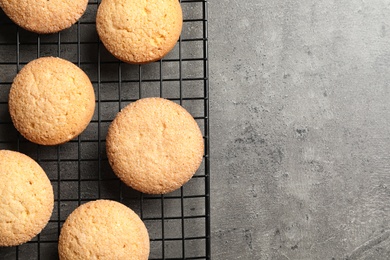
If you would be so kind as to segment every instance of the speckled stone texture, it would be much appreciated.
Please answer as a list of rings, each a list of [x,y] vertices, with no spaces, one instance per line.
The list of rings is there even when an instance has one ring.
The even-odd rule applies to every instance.
[[[229,0],[225,1],[210,1],[210,57],[212,189],[212,259],[275,259],[279,260],[386,259],[390,259],[390,101],[390,65],[390,3],[384,0],[361,1],[251,0],[246,1]]]

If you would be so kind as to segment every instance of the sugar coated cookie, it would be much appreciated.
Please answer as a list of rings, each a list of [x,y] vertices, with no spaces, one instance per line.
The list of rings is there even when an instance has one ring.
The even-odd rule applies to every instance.
[[[178,189],[192,177],[200,165],[203,157],[204,149],[203,136],[194,118],[181,106],[171,101],[161,98],[145,98],[132,103],[119,112],[109,128],[106,140],[107,154],[112,169],[123,182],[135,189],[142,192],[152,194],[164,194]]]
[[[179,38],[182,28],[182,11],[179,0],[102,0],[97,13],[96,24],[99,36],[107,50],[119,59],[125,62],[136,64],[141,64],[159,60],[169,52],[175,45]]]
[[[79,68],[71,62],[59,58],[49,57],[37,59],[27,64],[16,76],[11,87],[9,97],[9,108],[12,120],[17,130],[27,139],[35,143],[43,145],[54,145],[64,143],[72,139],[81,133],[87,126],[93,115],[95,107],[95,97],[93,87],[87,75]]]
[[[53,189],[49,180],[43,169],[34,160],[27,156],[18,152],[4,150],[0,150],[0,191],[1,195],[0,204],[0,246],[15,246],[27,242],[37,235],[47,224],[51,216],[54,202]]]
[[[131,209],[120,203],[108,200],[97,200],[81,205],[70,214],[63,225],[59,239],[59,256],[60,260],[66,260],[105,259],[109,260],[113,259],[122,260],[147,260],[148,258],[150,249],[148,232],[142,220]]]
[[[87,8],[88,0],[10,0],[0,0],[0,6],[3,10],[10,18],[12,20],[21,27],[25,29],[33,32],[45,34],[58,32],[71,26],[80,18]]]

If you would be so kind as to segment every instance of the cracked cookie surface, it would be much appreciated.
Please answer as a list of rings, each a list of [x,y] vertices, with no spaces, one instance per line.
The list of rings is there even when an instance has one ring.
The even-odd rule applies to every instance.
[[[87,8],[88,0],[66,0],[68,1],[59,0],[0,0],[0,6],[10,19],[23,28],[33,32],[45,34],[58,32],[71,26],[80,18]]]
[[[54,201],[53,189],[47,176],[41,167],[32,159],[26,155],[17,152],[5,150],[0,150],[0,223],[0,246],[15,246],[27,242],[39,233],[45,227],[49,220],[52,213]]]
[[[181,6],[178,0],[103,0],[100,5],[97,13],[96,24],[99,36],[107,50],[112,53],[115,57],[127,63],[140,64],[156,61],[160,59],[173,49],[179,38],[182,28],[183,19]]]
[[[137,214],[123,204],[109,200],[98,200],[89,202],[80,206],[72,212],[66,220],[61,230],[58,249],[60,260],[108,259],[122,259],[147,260],[148,258],[150,249],[148,232],[144,224]]]
[[[109,128],[106,140],[107,154],[111,167],[118,177],[129,186],[141,192],[152,194],[162,194],[174,191],[191,179],[201,164],[204,152],[203,136],[197,123],[191,115],[181,106],[171,101],[161,98],[145,98],[132,103],[119,112]]]
[[[67,142],[77,136],[85,129],[92,118],[95,107],[95,97],[93,87],[87,75],[79,68],[71,62],[59,58],[49,57],[43,57],[35,60],[27,64],[16,76],[11,87],[9,98],[9,108],[12,120],[17,130],[27,139],[35,143],[43,145],[55,145]]]

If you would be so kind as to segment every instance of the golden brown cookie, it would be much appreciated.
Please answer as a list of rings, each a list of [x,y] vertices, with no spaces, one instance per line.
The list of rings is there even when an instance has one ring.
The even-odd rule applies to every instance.
[[[23,28],[33,32],[45,34],[58,32],[71,26],[80,18],[87,8],[88,0],[9,0],[0,0],[0,6],[10,19]]]
[[[96,25],[99,36],[107,50],[119,59],[125,62],[136,64],[141,64],[159,60],[169,52],[175,45],[178,40],[181,33],[183,20],[181,6],[178,0],[102,0],[97,12]]]
[[[131,209],[120,203],[108,200],[97,200],[81,205],[71,213],[65,222],[61,230],[58,247],[60,260],[66,260],[105,259],[109,260],[114,259],[119,260],[124,259],[144,260],[148,259],[150,249],[148,232],[142,220]]]
[[[15,246],[27,242],[37,235],[45,227],[49,220],[52,213],[54,201],[53,189],[47,176],[41,167],[34,160],[27,156],[18,152],[4,150],[0,150],[0,191],[1,195],[0,204],[0,246]]]
[[[79,68],[71,62],[59,58],[49,57],[37,59],[27,64],[16,76],[11,87],[9,98],[9,108],[12,120],[17,130],[27,139],[35,143],[43,145],[54,145],[64,143],[79,135],[87,126],[93,115],[95,107],[95,97],[93,87],[87,75]]]
[[[141,192],[152,194],[164,194],[178,189],[191,178],[199,167],[203,158],[204,148],[203,136],[194,118],[181,106],[171,101],[160,98],[145,98],[132,103],[119,112],[109,128],[106,141],[108,160],[113,170],[120,179],[128,185]]]

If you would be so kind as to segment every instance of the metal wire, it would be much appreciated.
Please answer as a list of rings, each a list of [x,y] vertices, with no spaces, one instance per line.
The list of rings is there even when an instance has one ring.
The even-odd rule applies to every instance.
[[[85,202],[102,198],[120,201],[138,213],[145,223],[150,233],[151,249],[150,259],[158,260],[179,259],[211,259],[210,238],[210,195],[209,120],[208,29],[208,4],[206,0],[181,0],[184,16],[183,32],[174,50],[160,61],[151,64],[139,66],[125,64],[109,55],[97,37],[94,19],[100,0],[89,1],[86,13],[72,28],[53,35],[38,35],[21,29],[9,20],[4,13],[0,12],[0,149],[8,149],[20,151],[34,158],[44,168],[52,183],[55,193],[55,205],[52,217],[44,230],[33,240],[18,247],[0,248],[0,259],[58,259],[57,245],[60,229],[66,218],[76,207]],[[204,132],[205,154],[201,167],[193,178],[180,189],[169,194],[156,196],[139,193],[124,185],[112,172],[105,153],[105,137],[108,126],[118,111],[128,104],[141,98],[151,96],[157,96],[167,98],[184,106],[195,118]],[[7,106],[8,92],[14,76],[26,64],[33,59],[42,56],[58,56],[69,60],[77,65],[88,74],[95,88],[96,100],[96,109],[95,114],[88,128],[78,137],[64,145],[48,147],[33,144],[21,137],[12,125]]]

